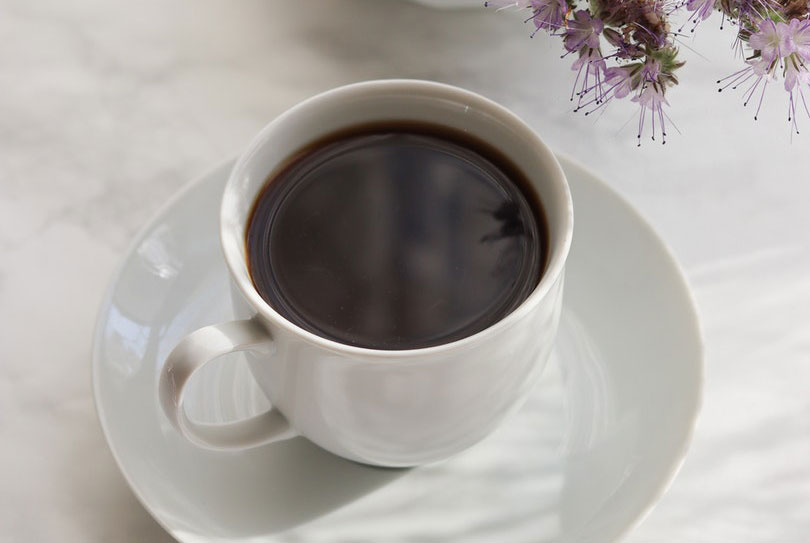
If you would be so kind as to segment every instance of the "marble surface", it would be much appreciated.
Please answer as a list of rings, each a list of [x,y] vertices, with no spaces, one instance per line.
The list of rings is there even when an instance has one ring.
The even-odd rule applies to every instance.
[[[172,541],[139,505],[113,463],[95,416],[88,371],[95,314],[106,284],[136,230],[182,185],[238,151],[264,123],[300,99],[336,85],[369,78],[403,76],[435,79],[464,86],[496,99],[526,118],[555,149],[568,153],[596,171],[641,210],[672,247],[693,286],[706,337],[706,396],[692,449],[674,485],[646,520],[626,538],[631,543],[803,543],[810,539],[810,215],[805,212],[810,192],[805,166],[810,133],[790,139],[785,103],[775,85],[758,122],[737,95],[717,94],[714,81],[737,67],[728,47],[731,38],[710,21],[684,47],[688,63],[680,75],[685,84],[670,93],[671,115],[684,135],[673,134],[665,147],[649,142],[635,148],[632,106],[618,103],[597,120],[570,114],[568,98],[573,75],[559,59],[558,44],[540,36],[529,41],[518,18],[479,10],[441,11],[391,0],[299,2],[226,1],[2,0],[0,4],[0,273],[0,541],[127,542]]]

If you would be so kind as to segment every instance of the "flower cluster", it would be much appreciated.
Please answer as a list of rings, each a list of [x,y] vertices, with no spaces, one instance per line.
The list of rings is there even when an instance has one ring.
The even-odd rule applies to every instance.
[[[736,29],[735,47],[746,55],[744,68],[718,81],[722,89],[742,87],[745,106],[753,99],[757,102],[754,118],[758,117],[767,84],[782,77],[788,96],[788,117],[792,127],[798,133],[796,109],[801,108],[810,116],[803,90],[810,82],[810,0],[491,0],[484,4],[501,9],[512,7],[527,10],[530,16],[525,20],[534,24],[533,36],[539,29],[562,38],[565,55],[575,56],[572,68],[576,73],[571,100],[577,102],[574,110],[589,115],[615,99],[629,98],[639,106],[637,139],[640,146],[642,136],[648,128],[653,140],[659,135],[662,143],[666,143],[666,128],[671,122],[665,110],[667,89],[679,83],[675,73],[684,63],[678,59],[677,43],[688,25],[691,33],[716,10],[722,13],[721,29],[727,22]],[[686,12],[679,27],[674,30],[669,23],[681,12]]]
[[[802,87],[810,83],[810,22],[807,18],[807,5],[805,2],[803,18],[793,18],[786,22],[772,18],[764,18],[746,23],[747,42],[753,53],[746,61],[746,67],[718,81],[722,85],[719,92],[729,87],[735,88],[743,86],[744,105],[748,104],[752,98],[758,100],[754,118],[758,118],[765,92],[769,82],[777,80],[781,76],[784,80],[784,88],[788,94],[788,119],[794,131],[799,133],[796,115],[796,109],[800,102],[806,114],[810,117],[810,110],[807,105]],[[743,30],[738,35],[742,41]]]

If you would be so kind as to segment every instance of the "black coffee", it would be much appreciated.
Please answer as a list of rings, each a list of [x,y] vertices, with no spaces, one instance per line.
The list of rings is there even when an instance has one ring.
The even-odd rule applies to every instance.
[[[248,263],[253,282],[261,296],[285,318],[317,335],[354,346],[394,350],[420,348],[454,341],[482,330],[506,316],[528,297],[539,281],[546,260],[547,234],[541,207],[522,174],[494,149],[459,133],[428,125],[394,123],[361,127],[327,137],[303,149],[284,169],[272,175],[256,202],[247,231]]]

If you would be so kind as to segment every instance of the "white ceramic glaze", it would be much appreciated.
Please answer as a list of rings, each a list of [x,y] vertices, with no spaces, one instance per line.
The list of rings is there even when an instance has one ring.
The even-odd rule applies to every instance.
[[[381,80],[354,84],[324,92],[289,109],[263,129],[236,163],[223,193],[219,230],[225,259],[231,275],[234,310],[240,321],[212,325],[185,338],[168,357],[160,382],[160,398],[165,412],[174,425],[198,445],[220,449],[242,448],[288,438],[297,432],[331,452],[359,462],[392,467],[411,466],[444,459],[480,441],[525,400],[546,364],[556,333],[562,301],[564,266],[573,233],[573,207],[566,179],[555,157],[531,128],[505,108],[473,92],[434,82],[411,80]],[[253,286],[247,269],[244,237],[252,205],[268,178],[306,145],[326,135],[354,126],[391,120],[434,123],[465,132],[496,147],[524,172],[543,205],[549,229],[549,254],[545,272],[532,294],[513,312],[485,330],[455,342],[422,349],[387,351],[354,347],[319,337],[287,321],[262,299]],[[191,375],[209,361],[234,351],[244,351],[256,380],[273,405],[271,411],[251,419],[218,426],[194,424],[183,411],[183,389]]]
[[[180,435],[164,417],[153,393],[161,363],[180,338],[199,327],[235,318],[230,301],[228,273],[220,255],[216,212],[231,164],[224,165],[189,187],[165,207],[136,239],[111,285],[98,317],[93,359],[94,396],[104,432],[119,467],[140,501],[173,536],[184,543],[223,542],[378,541],[519,541],[547,543],[612,542],[640,520],[671,481],[686,452],[701,396],[702,348],[693,302],[680,271],[661,241],[631,207],[589,173],[565,159],[560,159],[571,186],[578,220],[566,272],[566,291],[559,334],[548,366],[525,405],[483,442],[450,460],[411,470],[379,470],[344,460],[298,438],[238,452],[222,453],[199,448]],[[269,406],[240,353],[203,368],[190,382],[186,404],[191,417],[209,423],[222,423],[259,414]]]

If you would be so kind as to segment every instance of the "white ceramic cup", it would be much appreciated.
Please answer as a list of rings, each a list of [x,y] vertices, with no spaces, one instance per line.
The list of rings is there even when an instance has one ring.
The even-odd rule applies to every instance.
[[[204,448],[241,449],[301,435],[333,453],[363,463],[393,467],[410,466],[440,460],[469,447],[490,434],[507,415],[522,404],[546,364],[558,326],[565,264],[573,231],[573,208],[567,181],[553,153],[523,121],[502,106],[469,91],[435,82],[408,80],[382,80],[353,84],[319,94],[286,111],[263,129],[234,166],[223,195],[220,222],[221,243],[230,273],[234,308],[239,320],[204,327],[183,338],[166,360],[159,381],[159,398],[166,416],[185,437]],[[456,341],[428,348],[388,351],[351,346],[320,337],[288,321],[263,300],[253,286],[246,263],[245,233],[252,205],[266,181],[300,149],[323,136],[352,126],[387,120],[418,121],[446,126],[472,135],[497,148],[525,173],[541,200],[549,227],[549,255],[543,276],[531,295],[513,312],[482,331]],[[254,377],[274,407],[269,412],[244,420],[209,426],[190,420],[183,408],[184,392],[192,374],[214,358],[236,351],[244,351]]]

